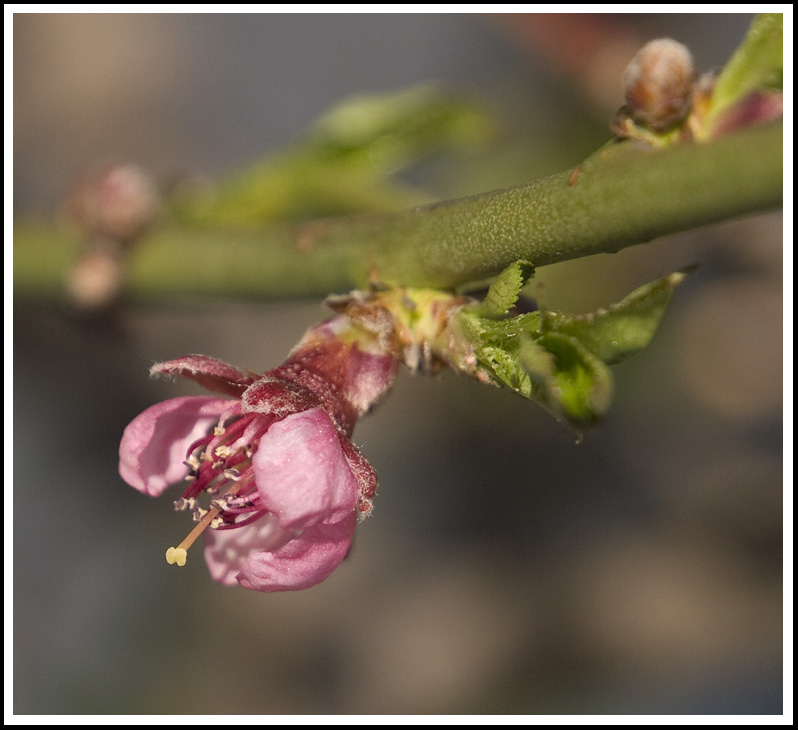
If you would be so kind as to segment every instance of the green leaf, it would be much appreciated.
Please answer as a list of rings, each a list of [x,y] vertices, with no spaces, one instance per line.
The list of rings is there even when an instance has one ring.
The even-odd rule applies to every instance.
[[[450,91],[435,83],[426,83],[387,93],[359,94],[343,99],[329,110],[314,124],[308,142],[320,149],[365,153],[371,158],[372,164],[380,164],[392,171],[406,165],[429,151],[444,148],[469,148],[483,143],[491,134],[494,126],[485,110],[473,99]]]
[[[550,311],[538,311],[500,319],[513,305],[532,267],[527,262],[517,262],[504,270],[496,280],[482,303],[464,307],[457,316],[458,330],[463,339],[454,338],[450,342],[468,342],[473,353],[471,358],[447,354],[446,360],[465,372],[508,387],[523,396],[541,404],[557,417],[572,424],[597,420],[606,412],[612,399],[613,383],[608,366],[628,359],[648,345],[655,333],[675,287],[686,278],[688,271],[675,272],[640,287],[619,302],[589,314],[573,315]]]
[[[488,369],[494,378],[521,395],[534,400],[532,386],[529,374],[519,361],[517,343],[516,347],[504,349],[500,347],[487,346],[481,349],[477,356],[478,360],[483,367]]]
[[[545,406],[556,416],[572,422],[595,421],[607,411],[611,402],[613,390],[612,376],[607,366],[575,338],[554,332],[546,334],[535,340],[530,337],[523,338],[520,347],[519,360],[529,375],[532,385],[530,397]]]
[[[492,283],[483,301],[473,309],[478,316],[489,318],[496,318],[505,315],[516,303],[523,287],[534,273],[534,267],[527,261],[516,261],[503,270]]]
[[[688,275],[689,270],[675,272],[640,287],[619,302],[586,315],[570,315],[554,312],[543,312],[541,330],[566,334],[579,340],[586,348],[608,364],[615,364],[625,361],[639,352],[650,343],[663,316],[673,291]]]
[[[771,88],[780,88],[783,70],[783,13],[767,13],[758,15],[752,23],[746,36],[720,74],[714,87],[709,115],[710,120],[715,120],[721,112],[753,91]]]

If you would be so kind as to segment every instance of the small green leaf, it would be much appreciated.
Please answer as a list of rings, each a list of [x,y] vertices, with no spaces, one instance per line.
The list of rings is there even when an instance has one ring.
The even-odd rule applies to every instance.
[[[489,370],[492,376],[524,397],[532,398],[532,392],[529,374],[519,362],[518,353],[498,347],[483,347],[477,356],[481,365]]]
[[[457,315],[459,337],[450,342],[468,343],[470,357],[445,356],[449,363],[483,380],[507,386],[519,394],[544,406],[558,418],[573,424],[597,420],[606,412],[612,399],[613,383],[608,365],[622,362],[646,347],[654,335],[675,287],[687,277],[687,271],[675,272],[638,288],[620,302],[582,316],[542,310],[509,317],[503,317],[513,305],[532,267],[524,262],[517,262],[501,272],[482,303],[463,307]]]
[[[520,361],[528,372],[531,380],[537,387],[533,386],[534,400],[538,400],[557,416],[573,422],[595,421],[607,411],[611,402],[613,389],[612,377],[607,366],[574,337],[552,332],[546,334],[535,340],[523,338],[520,348]]]
[[[721,112],[753,91],[769,88],[780,88],[783,70],[783,13],[765,13],[757,16],[752,23],[746,36],[718,77],[713,92],[709,117],[710,122],[718,118]]]
[[[541,330],[560,333],[575,337],[589,350],[607,364],[615,364],[625,361],[642,350],[650,343],[662,318],[674,288],[686,278],[688,271],[678,271],[639,287],[621,301],[592,313],[578,316],[552,312],[544,312]]]
[[[519,260],[505,268],[492,283],[484,300],[474,308],[475,313],[480,316],[488,318],[496,318],[505,315],[516,303],[523,287],[534,273],[534,267],[527,261]]]
[[[371,158],[371,162],[390,170],[397,170],[432,150],[459,148],[466,149],[481,145],[492,135],[495,127],[486,110],[476,100],[451,91],[435,83],[423,83],[393,92],[358,94],[345,98],[323,114],[312,127],[308,141],[318,149],[329,149],[338,152],[364,152]]]

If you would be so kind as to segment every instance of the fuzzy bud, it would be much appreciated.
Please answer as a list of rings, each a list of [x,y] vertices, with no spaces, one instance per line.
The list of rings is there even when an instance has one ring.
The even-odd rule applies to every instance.
[[[66,214],[91,237],[102,237],[126,244],[139,237],[153,221],[158,207],[157,191],[151,177],[138,165],[126,163],[114,163],[89,174],[75,185],[65,205]]]
[[[79,256],[67,275],[66,292],[71,304],[83,312],[100,312],[109,308],[118,300],[124,282],[125,254],[144,233],[154,220],[158,210],[158,197],[155,185],[149,174],[137,165],[126,163],[107,163],[84,175],[75,183],[62,208],[63,214],[82,231],[84,240]]]
[[[662,132],[686,119],[691,109],[691,93],[695,75],[692,57],[688,49],[682,44],[667,37],[649,42],[635,56],[625,70],[623,77],[627,112],[635,122],[657,132]]]
[[[67,295],[71,304],[79,310],[86,312],[97,312],[105,309],[115,302],[122,287],[124,276],[123,261],[117,247],[110,246],[97,246],[87,251],[69,270],[65,284]]]

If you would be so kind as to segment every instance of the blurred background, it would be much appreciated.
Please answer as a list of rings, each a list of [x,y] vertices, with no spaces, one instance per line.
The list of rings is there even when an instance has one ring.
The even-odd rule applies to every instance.
[[[305,592],[265,595],[213,584],[198,554],[179,571],[164,562],[163,551],[188,531],[184,516],[127,488],[116,472],[121,431],[138,412],[159,400],[200,391],[190,385],[148,380],[152,362],[197,352],[260,371],[278,365],[306,328],[326,315],[319,302],[127,300],[113,321],[77,316],[65,305],[14,291],[14,713],[25,714],[767,713],[782,712],[782,230],[780,213],[768,213],[709,227],[606,256],[539,269],[549,307],[580,313],[619,299],[639,284],[698,261],[702,267],[681,287],[650,349],[615,370],[616,402],[605,422],[576,444],[574,433],[520,397],[445,375],[433,378],[401,376],[388,400],[356,429],[355,440],[381,476],[375,512],[358,530],[350,558],[324,583]],[[141,163],[163,184],[183,176],[220,177],[291,141],[329,106],[344,96],[440,80],[481,100],[499,120],[499,133],[487,148],[419,166],[410,176],[434,198],[456,197],[531,180],[571,167],[609,138],[608,121],[622,101],[620,72],[637,49],[653,37],[671,36],[692,48],[699,71],[723,65],[746,31],[750,15],[238,15],[14,14],[14,215],[52,218],[74,178],[97,161],[112,157]]]

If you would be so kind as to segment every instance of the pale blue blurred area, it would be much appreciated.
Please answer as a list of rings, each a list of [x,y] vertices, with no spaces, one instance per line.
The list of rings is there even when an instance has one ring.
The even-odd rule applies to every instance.
[[[167,500],[149,500],[123,484],[115,469],[121,431],[136,414],[158,400],[200,391],[189,385],[147,380],[151,362],[198,351],[258,371],[277,365],[307,327],[326,315],[318,302],[246,304],[231,302],[129,303],[117,320],[89,322],[62,308],[19,299],[14,314],[14,712],[20,714],[662,713],[773,714],[782,711],[781,221],[775,213],[708,228],[625,252],[539,271],[549,306],[577,309],[609,303],[645,281],[700,260],[703,267],[682,287],[651,350],[616,369],[616,403],[607,420],[577,445],[573,433],[518,397],[446,375],[434,378],[401,376],[387,402],[359,425],[354,437],[381,477],[375,513],[357,532],[351,556],[325,583],[306,592],[264,595],[212,584],[198,550],[182,570],[165,564],[162,553],[190,528]],[[608,137],[606,108],[585,101],[582,91],[548,59],[521,45],[492,17],[467,15],[43,15],[14,16],[14,192],[17,211],[51,214],[75,174],[110,154],[145,164],[163,183],[185,174],[219,176],[292,139],[339,97],[440,78],[492,104],[505,123],[506,141],[470,160],[433,164],[416,174],[445,195],[475,192],[567,169]],[[691,46],[700,69],[723,64],[745,31],[750,15],[673,16],[612,16],[642,40],[669,34]]]

